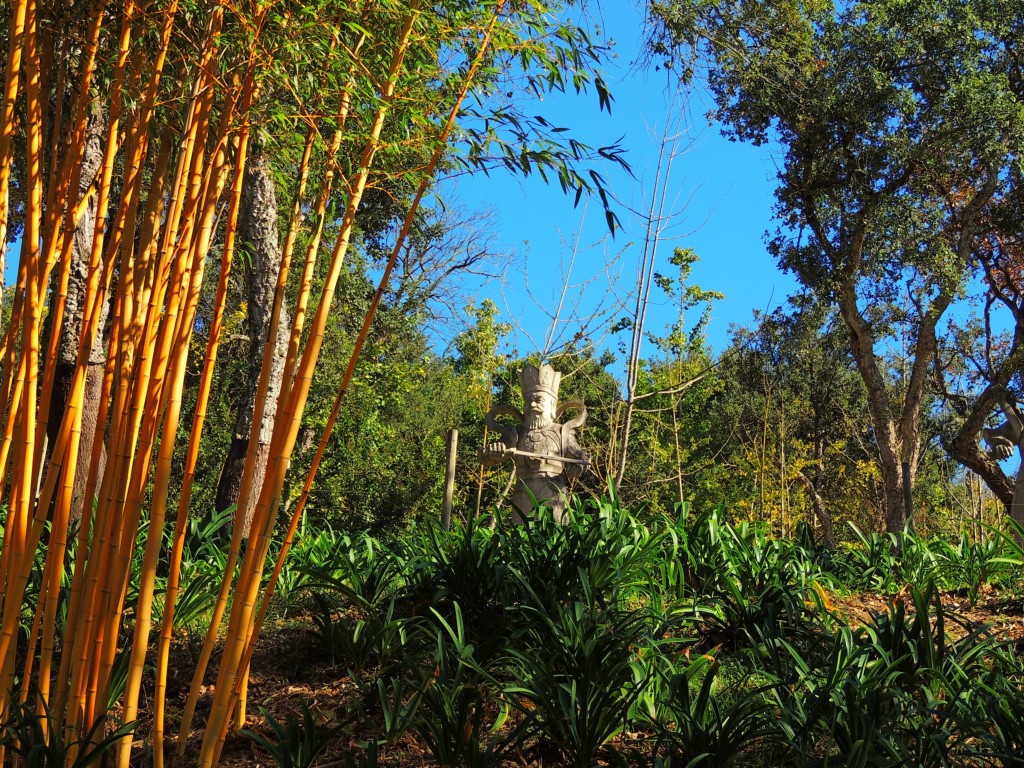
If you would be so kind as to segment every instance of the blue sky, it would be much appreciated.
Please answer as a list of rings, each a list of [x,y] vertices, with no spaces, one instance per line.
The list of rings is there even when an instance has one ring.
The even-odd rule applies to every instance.
[[[511,344],[520,355],[541,349],[550,321],[535,309],[538,302],[556,306],[571,261],[571,281],[564,305],[581,304],[581,317],[600,311],[613,316],[614,295],[629,292],[634,284],[644,230],[627,208],[642,207],[644,193],[651,194],[658,153],[657,133],[663,133],[675,80],[665,72],[637,64],[642,49],[643,15],[629,0],[615,0],[598,9],[602,31],[610,30],[616,56],[603,70],[614,99],[611,115],[599,111],[595,93],[550,96],[524,108],[529,114],[540,114],[592,148],[621,142],[636,179],[610,164],[601,169],[619,202],[617,209],[623,229],[610,240],[599,200],[573,208],[573,200],[535,176],[519,180],[502,171],[462,178],[451,184],[450,195],[468,207],[493,209],[499,243],[519,256],[519,266],[510,270],[503,281],[491,281],[481,286],[476,298],[491,298],[517,329]],[[716,351],[726,346],[729,324],[749,324],[754,310],[768,310],[781,304],[798,287],[792,276],[782,274],[765,248],[764,233],[774,228],[771,215],[776,164],[772,146],[757,147],[728,141],[704,118],[709,105],[705,93],[688,93],[688,150],[675,161],[668,189],[668,208],[679,212],[657,252],[658,271],[672,273],[667,262],[675,247],[691,247],[700,257],[690,282],[726,295],[715,308],[708,338]],[[661,300],[650,311],[647,328],[657,334],[674,321],[677,314]],[[582,328],[599,345],[610,346],[600,327]],[[581,325],[572,321],[562,331],[572,337]],[[600,316],[589,326],[602,326]]]

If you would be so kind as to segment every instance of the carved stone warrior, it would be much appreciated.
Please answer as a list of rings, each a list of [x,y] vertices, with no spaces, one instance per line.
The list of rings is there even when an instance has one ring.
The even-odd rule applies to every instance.
[[[525,415],[510,405],[499,405],[492,408],[486,416],[486,424],[501,435],[501,439],[484,446],[479,456],[481,463],[490,466],[510,458],[514,461],[518,478],[513,496],[513,523],[522,524],[534,507],[534,498],[552,508],[556,521],[562,522],[566,499],[566,481],[578,478],[590,464],[576,439],[576,430],[584,424],[588,412],[581,401],[569,401],[558,404],[558,392],[561,374],[548,365],[536,366],[528,365],[518,374],[524,398]],[[562,425],[556,421],[568,409],[578,409],[577,416]],[[510,416],[515,420],[516,426],[501,425],[496,419],[500,416]]]
[[[1010,515],[1018,522],[1024,525],[1024,425],[1018,412],[1012,397],[1005,393],[1000,399],[999,405],[1006,420],[996,428],[986,428],[982,430],[982,435],[987,445],[990,457],[998,461],[1010,458],[1016,450],[1020,451],[1022,462],[1018,468],[1010,510]]]

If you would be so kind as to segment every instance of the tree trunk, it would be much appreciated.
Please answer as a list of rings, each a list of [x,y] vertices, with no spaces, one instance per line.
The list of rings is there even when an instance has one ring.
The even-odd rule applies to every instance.
[[[238,501],[254,412],[265,343],[269,333],[277,280],[282,258],[278,229],[278,206],[268,158],[263,155],[251,155],[247,165],[245,182],[239,212],[239,243],[247,259],[242,259],[247,299],[247,317],[250,341],[248,375],[245,394],[237,415],[234,434],[220,479],[215,504],[218,511],[229,508]],[[253,487],[260,488],[265,477],[274,418],[280,393],[291,323],[286,308],[282,305],[273,353],[266,404],[257,439]],[[246,510],[236,510],[234,520],[243,524],[243,536],[247,538],[258,495],[252,493]]]
[[[445,484],[441,517],[441,523],[444,530],[450,530],[451,524],[457,455],[458,439],[459,435],[458,430],[453,428],[449,430],[447,450],[447,459]]]
[[[896,463],[887,462],[882,465],[883,490],[885,502],[885,528],[888,533],[897,533],[903,530],[908,518],[905,503],[904,479],[902,471],[902,462]]]
[[[916,473],[920,449],[920,431],[923,397],[930,367],[936,349],[936,325],[950,302],[950,295],[939,293],[926,311],[922,310],[914,347],[912,368],[902,405],[897,416],[875,353],[875,339],[869,323],[857,306],[857,293],[852,279],[841,285],[838,298],[840,310],[851,336],[851,349],[859,372],[866,386],[871,422],[875,437],[882,476],[885,505],[885,525],[888,532],[903,531],[909,516],[906,482],[912,487]],[[903,473],[904,462],[910,471]]]
[[[50,446],[54,444],[61,425],[74,377],[83,322],[90,256],[96,227],[96,200],[95,195],[85,209],[74,232],[67,292],[54,365],[54,379],[47,424],[47,440]],[[96,429],[104,371],[105,356],[104,352],[105,334],[101,332],[96,336],[90,353],[85,385],[80,440],[70,516],[72,520],[80,519],[86,503],[84,496]],[[88,119],[78,200],[87,194],[104,156],[102,138],[106,132],[106,116],[100,109],[94,109]],[[105,329],[110,311],[109,299],[104,298],[98,328]],[[104,446],[101,455],[98,479],[102,476],[107,454]],[[56,269],[53,280],[58,279]]]
[[[875,439],[882,476],[885,502],[885,522],[887,531],[897,531],[902,529],[905,518],[903,503],[902,478],[900,470],[902,447],[899,442],[884,378],[879,368],[874,349],[874,338],[869,324],[858,309],[856,289],[852,278],[842,285],[838,296],[841,315],[850,333],[852,353],[859,372],[866,386],[869,412]]]
[[[941,443],[947,454],[961,465],[975,473],[986,485],[996,497],[1008,510],[1012,501],[1014,490],[1014,484],[1002,470],[998,463],[989,457],[978,445],[978,431],[971,435],[967,430],[961,430],[953,439],[947,439],[944,435],[941,439]]]
[[[814,517],[820,526],[820,540],[827,547],[834,547],[836,543],[833,523],[824,501],[814,484],[805,472],[799,471],[796,476],[805,489],[810,500]]]

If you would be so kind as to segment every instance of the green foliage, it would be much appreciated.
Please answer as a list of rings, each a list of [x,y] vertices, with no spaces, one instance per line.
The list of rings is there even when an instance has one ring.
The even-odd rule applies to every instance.
[[[88,732],[78,738],[71,738],[47,712],[37,713],[33,697],[23,704],[14,696],[10,710],[5,713],[4,721],[0,726],[0,749],[6,750],[7,754],[16,756],[25,768],[85,768],[98,763],[111,754],[119,739],[134,732],[135,723],[122,724],[107,733],[108,720],[100,717]]]
[[[988,538],[978,541],[972,541],[963,532],[955,544],[938,537],[932,547],[938,560],[936,567],[943,582],[957,588],[962,586],[966,588],[971,605],[976,605],[982,589],[1008,576],[1010,567],[1024,565],[1024,560],[1006,555],[1005,542],[997,537]]]
[[[393,675],[385,677],[381,677],[376,680],[376,692],[377,698],[374,704],[378,707],[382,723],[381,734],[385,740],[392,743],[398,740],[414,725],[416,713],[420,702],[419,693],[411,679],[404,675]]]
[[[271,731],[272,736],[266,736],[251,730],[243,730],[241,733],[270,753],[279,768],[313,768],[317,763],[317,759],[324,751],[332,739],[340,734],[342,726],[321,723],[306,703],[301,705],[301,718],[291,714],[284,723],[280,723],[268,712],[263,708],[259,709]]]
[[[664,531],[652,530],[609,499],[594,499],[572,508],[564,525],[556,524],[549,510],[542,510],[526,525],[492,530],[475,521],[446,534],[433,526],[421,538],[423,555],[416,560],[415,579],[409,587],[437,604],[445,600],[457,604],[470,620],[476,641],[491,649],[517,631],[524,621],[519,614],[527,605],[556,619],[568,603],[596,601],[602,607],[635,605],[649,595],[661,597],[666,588],[659,573],[649,571],[671,545],[671,537]]]
[[[213,515],[207,519],[193,515],[189,519],[185,535],[179,579],[179,588],[175,600],[173,623],[175,630],[186,629],[191,634],[200,634],[205,631],[205,624],[214,606],[217,591],[227,563],[227,539],[225,532],[232,522],[233,508]],[[159,600],[154,607],[155,620],[162,621],[165,594],[161,592],[161,581],[166,589],[166,577],[159,573],[156,589]],[[140,531],[140,538],[136,548],[137,553],[143,550],[144,531]],[[171,544],[171,535],[169,531],[165,535],[165,548],[169,551]]]
[[[485,768],[500,765],[509,746],[521,739],[522,724],[507,734],[499,732],[508,720],[511,707],[509,697],[518,691],[503,686],[475,660],[474,646],[468,641],[461,613],[456,603],[454,607],[454,621],[450,623],[437,610],[433,611],[433,627],[436,642],[432,665],[411,670],[418,681],[420,708],[417,713],[415,727],[439,765]]]
[[[870,485],[872,476],[877,475],[870,437],[864,434],[868,417],[865,390],[849,352],[848,335],[842,331],[836,313],[807,296],[796,296],[785,309],[757,316],[754,328],[735,330],[730,348],[722,355],[719,376],[721,380],[720,393],[711,401],[709,418],[719,427],[713,436],[712,450],[735,470],[719,474],[718,499],[727,499],[756,519],[785,531],[800,519],[811,523],[825,536],[855,510],[879,508],[880,502]],[[815,493],[821,506],[815,508]]]
[[[679,616],[703,623],[708,643],[736,648],[787,637],[804,636],[821,631],[821,621],[808,608],[817,604],[826,587],[831,589],[833,582],[811,540],[806,547],[797,542],[771,539],[763,528],[743,523],[734,526],[724,522],[721,509],[696,517],[681,529],[680,564],[682,575],[680,597],[684,599],[675,610]]]
[[[334,548],[325,552],[326,558],[314,566],[308,563],[298,569],[306,578],[302,586],[311,591],[315,609],[312,613],[313,636],[331,664],[345,664],[353,676],[360,679],[367,671],[396,664],[417,642],[414,630],[418,623],[417,617],[396,616],[393,590],[406,564],[402,558],[366,534],[354,539],[343,535]],[[336,608],[340,598],[342,609]]]
[[[395,588],[407,566],[406,559],[399,553],[385,546],[369,534],[364,533],[356,536],[343,535],[328,553],[325,560],[315,565],[307,563],[302,567],[310,579],[306,585],[316,589],[328,589],[338,593],[352,606],[361,610],[369,610],[379,607]]]
[[[818,764],[837,763],[876,766],[898,764],[933,765],[962,764],[988,747],[989,738],[983,701],[976,684],[996,678],[1016,689],[1021,677],[1005,665],[1014,661],[1006,646],[982,630],[974,630],[955,642],[946,633],[944,611],[933,584],[909,590],[913,613],[900,600],[868,624],[858,628],[842,627],[833,637],[825,657],[819,659],[789,646],[795,684],[779,690],[781,708],[793,718],[795,746],[801,750],[825,750],[827,757]],[[820,740],[823,733],[828,735],[823,745]]]
[[[965,590],[970,604],[976,604],[983,589],[992,585],[1011,580],[1022,560],[1019,544],[1008,534],[993,530],[985,539],[972,540],[964,533],[953,544],[941,535],[925,539],[905,531],[900,534],[865,533],[851,523],[850,527],[856,543],[842,547],[832,558],[832,567],[840,580],[850,588],[892,594],[907,584],[922,584],[932,579],[938,579],[944,588],[955,590]]]
[[[341,537],[328,526],[314,533],[302,521],[293,544],[286,557],[276,583],[275,598],[283,616],[294,608],[311,577],[311,573],[315,573],[331,560],[334,550],[339,546]]]
[[[585,589],[589,601],[568,604],[554,617],[540,598],[525,609],[526,630],[521,639],[522,646],[510,651],[521,687],[518,691],[525,701],[520,703],[535,718],[538,731],[564,752],[570,764],[579,768],[591,767],[602,746],[626,728],[630,710],[643,694],[650,680],[649,670],[636,658],[633,648],[642,642],[651,628],[642,610],[625,611],[612,607],[602,607],[596,596]]]
[[[670,670],[664,700],[657,702],[655,723],[657,731],[655,754],[666,750],[668,757],[655,759],[654,766],[683,764],[695,767],[725,767],[742,762],[746,751],[756,744],[760,750],[766,750],[772,743],[781,741],[784,727],[775,719],[770,702],[764,695],[764,691],[740,691],[738,696],[728,697],[715,693],[720,667],[716,658],[704,655],[685,663],[681,670]]]
[[[418,560],[413,586],[436,603],[440,599],[448,599],[458,604],[474,623],[489,627],[503,619],[503,606],[511,597],[507,571],[500,560],[504,556],[501,534],[482,525],[482,518],[454,528],[452,532],[442,532],[438,526],[429,526],[421,542],[422,552]]]
[[[899,561],[896,555],[897,541],[894,534],[863,533],[856,525],[851,523],[849,527],[856,538],[856,544],[840,551],[835,558],[835,567],[841,579],[855,589],[892,592],[898,588],[899,576]]]
[[[801,527],[795,540],[774,539],[764,526],[731,522],[721,507],[696,516],[681,504],[679,517],[653,516],[645,523],[613,497],[574,502],[561,526],[541,507],[524,527],[490,529],[481,520],[442,531],[436,524],[406,535],[389,548],[368,535],[336,537],[336,548],[316,568],[302,569],[313,602],[308,614],[325,663],[345,666],[358,694],[347,706],[344,737],[363,746],[345,764],[385,765],[413,733],[440,766],[495,767],[516,753],[588,768],[597,761],[657,766],[726,766],[762,764],[889,766],[894,764],[940,766],[1013,761],[1021,748],[1019,724],[1024,681],[1015,647],[948,612],[936,585],[967,589],[980,572],[973,565],[951,566],[955,552],[1011,568],[1016,552],[1012,536],[995,537],[992,544],[948,545],[912,534],[855,534],[856,543],[830,550]],[[282,723],[267,719],[272,734],[257,738],[279,760],[306,761],[343,730],[324,724],[307,711]],[[863,624],[848,624],[831,608],[829,592],[868,586],[900,594]]]
[[[439,516],[445,459],[444,440],[448,429],[456,425],[467,395],[447,363],[431,356],[425,349],[425,339],[403,319],[403,327],[396,328],[386,337],[373,340],[348,394],[345,407],[331,438],[310,503],[313,519],[327,519],[340,530],[356,530],[369,526],[382,533],[407,524],[414,518]],[[318,434],[326,418],[337,381],[327,364],[319,370],[313,384],[319,404],[310,412],[310,427]],[[310,451],[298,459],[299,473],[312,457]]]
[[[504,360],[504,356],[497,353],[501,340],[511,332],[511,324],[497,322],[498,310],[493,301],[485,299],[478,308],[472,303],[465,308],[466,315],[476,321],[452,341],[457,354],[455,361],[456,373],[466,375],[472,388],[471,393],[476,403],[484,406],[490,399],[494,377]]]
[[[312,636],[330,664],[344,663],[354,678],[358,678],[367,670],[394,665],[409,649],[409,633],[417,623],[415,618],[395,617],[393,600],[381,614],[374,610],[364,615],[354,612],[336,612],[326,598],[321,593],[313,592],[316,609],[311,616],[313,624]]]

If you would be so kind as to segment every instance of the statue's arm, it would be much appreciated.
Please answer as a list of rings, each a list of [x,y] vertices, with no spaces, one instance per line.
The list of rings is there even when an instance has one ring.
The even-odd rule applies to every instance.
[[[1015,443],[1010,425],[1005,422],[996,428],[984,428],[982,431],[983,438],[988,447],[988,452],[991,457],[997,461],[1009,458],[1013,454],[1015,447]]]
[[[1012,400],[1004,394],[1000,399],[1000,407],[1006,419],[1005,426],[1009,428],[1011,433],[1004,435],[1015,443],[1019,441],[1024,430],[1019,413]]]
[[[986,428],[982,430],[982,436],[988,447],[988,453],[994,460],[1003,460],[1012,456],[1018,444],[1021,440],[1024,429],[1020,415],[1011,399],[1004,392],[999,401],[999,406],[1006,419],[1003,423],[993,428]]]
[[[479,462],[485,466],[493,466],[512,456],[511,450],[518,444],[518,431],[514,428],[502,429],[500,439],[489,443],[482,448],[478,454]]]
[[[589,459],[578,442],[574,429],[565,429],[563,432],[563,457],[581,460],[585,464],[567,463],[563,465],[563,474],[567,479],[574,480],[579,478],[589,466]]]

